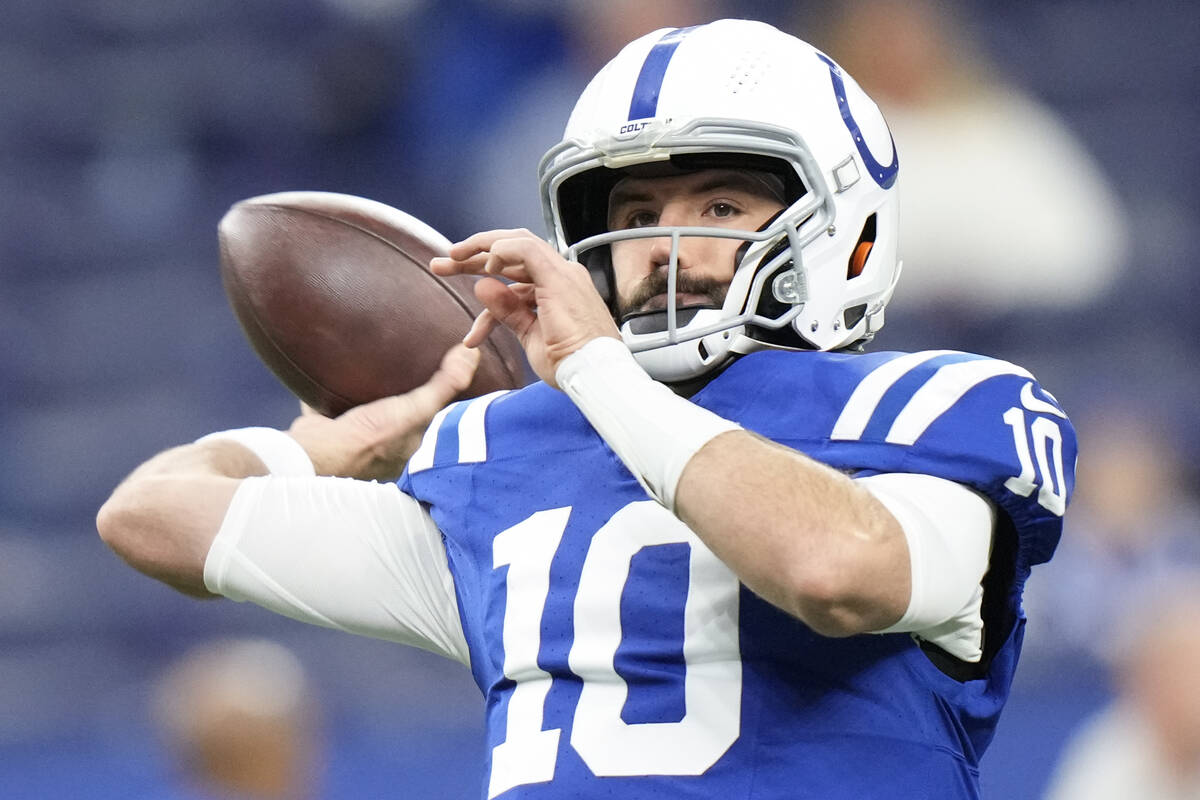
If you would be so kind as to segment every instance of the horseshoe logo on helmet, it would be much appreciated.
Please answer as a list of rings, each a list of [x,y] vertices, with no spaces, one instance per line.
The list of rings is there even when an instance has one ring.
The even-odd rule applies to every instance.
[[[820,52],[816,54],[829,68],[835,95],[843,121],[850,133],[870,175],[881,188],[888,189],[894,185],[898,174],[898,156],[893,138],[890,133],[892,152],[891,164],[881,165],[866,143],[859,126],[850,109],[846,88],[841,69],[837,64]]]

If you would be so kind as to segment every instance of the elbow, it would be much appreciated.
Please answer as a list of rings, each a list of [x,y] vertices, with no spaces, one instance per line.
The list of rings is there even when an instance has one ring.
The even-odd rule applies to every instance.
[[[141,572],[146,572],[152,557],[151,549],[153,538],[150,534],[152,511],[147,502],[151,498],[134,482],[127,482],[118,487],[97,512],[96,527],[102,541],[128,564]]]
[[[155,504],[159,492],[136,481],[120,485],[98,511],[96,518],[96,527],[101,540],[132,568],[181,592],[196,597],[212,597],[203,584],[202,572],[203,558],[193,554],[190,548],[185,549],[165,530],[163,510]]]
[[[869,632],[870,629],[861,624],[861,617],[850,608],[846,606],[816,606],[810,605],[801,611],[805,616],[801,619],[814,632],[821,636],[829,638],[844,638]]]
[[[131,561],[134,538],[130,533],[135,526],[131,505],[127,499],[130,490],[126,485],[118,488],[100,508],[96,518],[96,527],[101,540],[111,549],[127,561]]]
[[[858,561],[826,558],[793,570],[788,591],[790,612],[815,632],[823,636],[836,638],[852,636],[885,628],[899,618],[906,603],[892,585],[890,570],[880,571]]]
[[[835,583],[824,584],[810,580],[792,592],[792,613],[804,622],[811,630],[822,636],[834,638],[846,637],[866,632],[870,627],[866,624],[860,599],[851,592],[837,588]]]

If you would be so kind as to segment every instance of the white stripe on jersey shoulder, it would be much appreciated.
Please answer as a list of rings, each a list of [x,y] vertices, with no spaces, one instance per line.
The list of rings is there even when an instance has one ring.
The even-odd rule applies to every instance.
[[[433,463],[439,431],[446,417],[459,403],[454,403],[447,406],[435,414],[425,432],[418,448],[409,459],[407,466],[408,472],[412,474],[430,468]]]
[[[459,444],[458,463],[476,463],[485,461],[487,456],[485,420],[486,410],[494,400],[512,390],[498,390],[471,400],[459,421],[458,428]]]
[[[982,359],[944,365],[916,392],[897,416],[885,439],[887,443],[913,445],[931,424],[948,410],[972,388],[990,378],[1002,375],[1015,375],[1032,379],[1032,375],[1027,370],[1005,361],[990,359]]]
[[[486,411],[492,402],[512,390],[499,390],[476,398],[454,403],[441,410],[432,420],[423,437],[420,445],[408,462],[409,475],[431,468],[434,463],[438,441],[447,416],[460,407],[466,405],[457,421],[458,445],[458,457],[456,463],[477,463],[486,460],[487,453],[485,419]]]
[[[911,370],[934,358],[955,353],[949,349],[910,353],[891,360],[876,368],[861,380],[844,407],[834,427],[830,438],[836,440],[855,440],[860,438],[887,390]]]

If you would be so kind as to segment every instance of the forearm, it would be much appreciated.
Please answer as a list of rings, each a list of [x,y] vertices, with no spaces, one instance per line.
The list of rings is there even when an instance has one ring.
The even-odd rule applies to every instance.
[[[902,529],[885,507],[847,476],[799,453],[744,431],[732,431],[712,439],[692,457],[683,471],[675,495],[675,512],[754,592],[804,621],[813,629],[827,635],[845,635],[886,628],[903,615],[910,595],[908,547]]]
[[[246,447],[228,439],[210,439],[171,448],[156,455],[139,466],[117,487],[117,492],[131,482],[149,478],[170,476],[177,477],[187,476],[241,478],[268,474],[267,468],[259,456]]]
[[[754,591],[826,635],[845,635],[887,627],[903,615],[910,591],[904,532],[885,507],[847,477],[799,453],[757,437],[677,396],[644,374],[621,345],[597,340],[559,368],[558,381],[649,492],[677,515]]]
[[[133,567],[186,593],[205,596],[204,564],[235,494],[245,478],[263,475],[298,478],[333,474],[365,480],[398,476],[404,463],[420,440],[420,434],[438,410],[469,385],[480,355],[460,346],[449,349],[436,372],[426,383],[409,392],[361,405],[335,419],[303,414],[287,432],[266,428],[248,428],[211,434],[197,442],[165,451],[138,467],[114,492],[98,513],[97,527],[103,540]]]

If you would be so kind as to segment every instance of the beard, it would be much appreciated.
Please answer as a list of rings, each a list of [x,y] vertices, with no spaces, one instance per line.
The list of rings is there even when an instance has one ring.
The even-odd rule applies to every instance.
[[[668,294],[668,269],[657,269],[637,284],[627,298],[618,298],[617,319],[623,320],[632,314],[654,309],[647,309],[643,307],[656,297]],[[690,276],[686,271],[679,271],[676,280],[676,295],[697,295],[705,297],[707,302],[698,303],[693,300],[688,302],[687,306],[708,305],[719,308],[723,305],[729,287],[728,283],[710,278]]]

